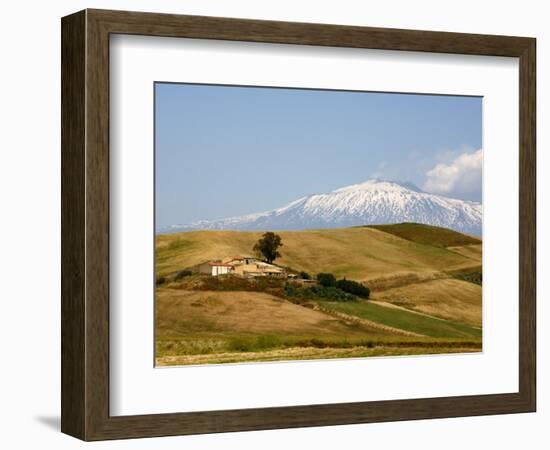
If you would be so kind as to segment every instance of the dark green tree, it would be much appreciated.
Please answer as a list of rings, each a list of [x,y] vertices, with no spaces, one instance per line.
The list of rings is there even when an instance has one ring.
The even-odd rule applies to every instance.
[[[278,248],[283,246],[282,241],[280,236],[272,232],[266,232],[257,242],[254,246],[253,251],[260,255],[262,255],[267,262],[271,263],[277,258],[282,255],[278,252]]]
[[[334,287],[336,284],[336,280],[335,276],[331,273],[318,273],[317,276],[317,280],[320,285],[326,287]]]
[[[370,289],[366,286],[361,283],[344,278],[337,281],[335,286],[339,289],[343,291],[362,298],[368,299],[370,295]]]

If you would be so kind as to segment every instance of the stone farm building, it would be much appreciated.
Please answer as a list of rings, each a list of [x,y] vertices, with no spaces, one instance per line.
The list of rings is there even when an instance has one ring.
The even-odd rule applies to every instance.
[[[190,270],[195,273],[216,276],[227,274],[231,274],[241,276],[247,278],[268,277],[287,278],[286,270],[278,266],[264,262],[256,258],[247,256],[233,256],[224,258],[220,260],[208,261],[190,268]]]

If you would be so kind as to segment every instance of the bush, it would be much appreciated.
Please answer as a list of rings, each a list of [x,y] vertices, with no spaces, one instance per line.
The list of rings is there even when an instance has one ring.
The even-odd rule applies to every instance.
[[[183,270],[176,273],[176,274],[174,278],[175,281],[178,281],[184,278],[192,275],[192,272],[189,270]]]
[[[302,272],[299,272],[299,277],[302,279],[306,280],[310,280],[311,278],[310,274],[304,271],[300,271]]]
[[[244,291],[265,292],[282,291],[285,284],[286,280],[279,278],[264,277],[253,279],[255,278],[244,278],[228,274],[227,275],[217,276],[209,276],[201,277],[200,282],[195,285],[192,289],[199,290],[222,291]]]
[[[335,286],[343,291],[365,299],[368,299],[370,295],[370,289],[366,286],[356,281],[348,280],[344,278],[337,281]]]
[[[356,297],[337,288],[331,286],[327,287],[323,286],[314,286],[304,289],[307,297],[312,298],[320,298],[325,299],[331,301],[355,301]]]
[[[473,273],[465,274],[457,274],[453,276],[456,278],[465,281],[480,285],[482,285],[482,272],[471,272]]]
[[[156,285],[159,286],[166,283],[166,278],[162,276],[156,279]]]
[[[330,273],[321,273],[317,274],[317,280],[321,286],[326,287],[334,287],[336,284],[336,279],[334,275]]]
[[[285,283],[284,289],[285,295],[289,296],[290,297],[294,297],[298,296],[299,288],[297,288],[297,287],[287,283],[286,285]]]
[[[356,301],[356,297],[353,295],[345,292],[335,287],[314,286],[303,288],[298,288],[289,285],[285,287],[285,294],[289,297],[298,300],[294,303],[300,303],[304,300],[322,299],[330,301],[341,301],[345,302],[350,301]]]

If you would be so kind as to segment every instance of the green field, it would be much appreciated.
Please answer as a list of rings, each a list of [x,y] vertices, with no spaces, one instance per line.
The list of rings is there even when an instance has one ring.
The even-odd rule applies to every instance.
[[[449,321],[431,317],[408,311],[381,306],[369,301],[347,302],[330,302],[320,301],[319,304],[324,308],[355,316],[400,329],[420,334],[431,337],[456,338],[481,338],[481,330],[462,323]]]

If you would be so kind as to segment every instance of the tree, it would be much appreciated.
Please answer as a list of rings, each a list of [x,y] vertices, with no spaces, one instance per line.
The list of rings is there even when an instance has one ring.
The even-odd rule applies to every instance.
[[[336,284],[336,280],[335,276],[331,273],[318,273],[317,276],[317,280],[320,285],[326,287],[334,287]]]
[[[336,287],[341,290],[348,293],[352,294],[365,299],[368,299],[370,295],[370,289],[366,286],[358,282],[350,280],[344,278],[336,281]]]
[[[276,259],[282,255],[278,252],[278,248],[283,246],[282,241],[280,236],[272,232],[266,232],[257,242],[254,246],[253,251],[260,255],[262,255],[268,263],[272,263]]]

